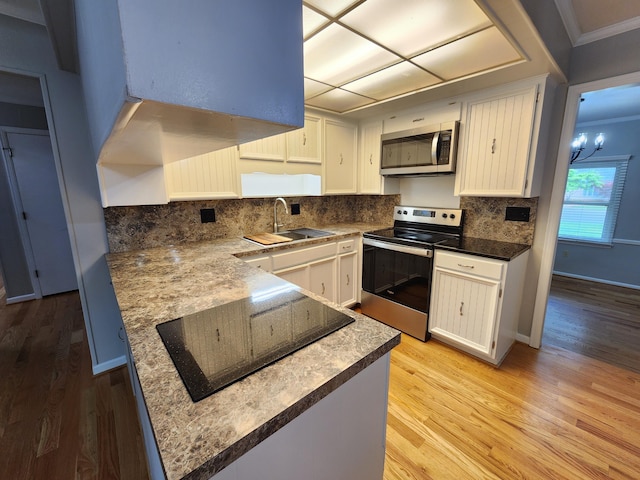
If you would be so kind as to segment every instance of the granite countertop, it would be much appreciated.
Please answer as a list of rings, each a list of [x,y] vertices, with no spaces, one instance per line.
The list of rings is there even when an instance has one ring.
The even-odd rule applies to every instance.
[[[127,252],[107,255],[112,281],[156,440],[167,478],[208,479],[392,349],[400,340],[399,332],[377,321],[330,303],[308,291],[302,292],[353,317],[355,322],[196,403],[192,402],[155,328],[159,323],[249,296],[253,293],[286,285],[284,280],[245,264],[239,257],[325,242],[384,227],[376,224],[343,224],[317,227],[334,232],[335,236],[291,242],[267,247],[239,238],[233,238]]]
[[[496,259],[505,261],[509,261],[513,259],[531,248],[529,245],[505,242],[471,237],[462,237],[460,240],[450,241],[436,245],[435,248],[453,251]]]

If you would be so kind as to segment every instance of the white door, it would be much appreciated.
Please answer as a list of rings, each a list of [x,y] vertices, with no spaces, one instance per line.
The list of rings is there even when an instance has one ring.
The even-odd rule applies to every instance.
[[[31,249],[37,274],[36,280],[43,296],[77,289],[77,281],[66,222],[49,135],[17,133],[6,133],[10,151],[9,160],[12,164],[15,174],[19,198],[24,216]]]

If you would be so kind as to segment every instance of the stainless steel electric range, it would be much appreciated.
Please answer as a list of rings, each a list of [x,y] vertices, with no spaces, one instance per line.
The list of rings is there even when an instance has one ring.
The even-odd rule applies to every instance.
[[[362,298],[361,303],[362,313],[398,329],[423,341],[429,340],[428,320],[431,289],[434,245],[443,244],[454,247],[459,245],[463,230],[463,211],[459,209],[445,209],[421,207],[398,206],[394,208],[394,227],[386,229],[363,233],[363,247]]]

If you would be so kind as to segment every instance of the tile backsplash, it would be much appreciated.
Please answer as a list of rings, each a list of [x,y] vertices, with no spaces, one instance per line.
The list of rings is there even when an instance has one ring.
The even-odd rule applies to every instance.
[[[117,252],[227,237],[240,237],[244,235],[273,231],[273,212],[274,198],[240,199],[173,202],[165,205],[118,207],[105,208],[104,213],[110,252]],[[278,219],[285,224],[283,229],[306,227],[320,227],[331,224],[360,222],[392,224],[393,206],[400,203],[400,195],[343,195],[345,196],[285,197],[291,213],[291,204],[300,204],[300,215],[285,215],[283,205],[278,204]],[[215,222],[202,224],[200,209],[215,209]]]
[[[464,236],[531,245],[532,244],[537,210],[538,198],[515,198],[461,197],[459,207],[465,211]],[[530,217],[528,222],[505,220],[506,207],[530,207]]]
[[[164,205],[120,207],[109,207],[104,210],[110,252],[118,252],[227,237],[240,237],[244,235],[273,231],[273,212],[274,198],[240,199],[174,202]],[[291,213],[291,204],[300,204],[300,215],[285,215],[282,204],[278,205],[279,221],[284,222],[284,229],[307,227],[320,227],[333,224],[365,222],[392,225],[393,205],[402,204],[400,195],[343,195],[345,196],[285,197]],[[465,210],[464,236],[531,245],[532,244],[538,198],[528,199],[471,197],[461,197],[460,208]],[[530,222],[505,221],[506,206],[530,207]],[[201,209],[215,209],[215,222],[201,223]]]

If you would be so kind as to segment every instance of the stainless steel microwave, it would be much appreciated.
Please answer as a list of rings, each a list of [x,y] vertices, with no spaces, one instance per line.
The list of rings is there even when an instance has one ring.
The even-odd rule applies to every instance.
[[[459,124],[458,120],[444,123],[420,127],[413,129],[381,135],[381,155],[380,174],[388,176],[416,176],[442,174],[450,174],[455,172]]]

